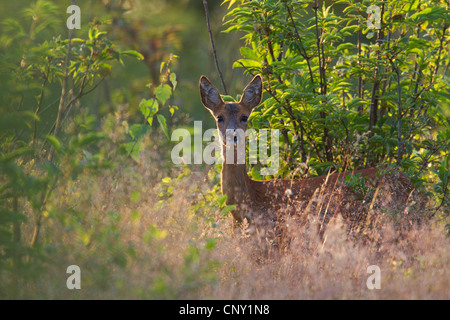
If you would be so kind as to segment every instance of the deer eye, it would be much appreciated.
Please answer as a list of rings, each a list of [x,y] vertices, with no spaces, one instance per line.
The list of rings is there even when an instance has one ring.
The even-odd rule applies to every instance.
[[[224,120],[223,116],[218,116],[217,118],[217,122],[220,123],[222,123]]]
[[[240,122],[247,122],[248,121],[248,117],[246,116],[242,116],[240,120],[242,121]]]

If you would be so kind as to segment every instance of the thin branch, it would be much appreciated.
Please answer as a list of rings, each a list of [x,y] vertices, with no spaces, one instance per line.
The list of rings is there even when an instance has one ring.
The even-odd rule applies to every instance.
[[[449,62],[448,62],[444,71],[442,75],[442,79],[441,80],[445,77],[449,68],[450,64],[450,59]]]
[[[299,51],[300,55],[306,60],[309,72],[311,82],[314,83],[313,75],[310,63],[310,57],[307,55],[305,47],[303,45],[299,32],[294,20],[289,6],[287,2],[286,1],[286,6],[288,13],[293,25],[300,46],[303,50],[303,52],[302,53],[300,49]]]
[[[381,81],[379,77],[380,73],[383,74],[383,71],[380,72],[380,67],[381,67],[379,63],[381,59],[381,52],[379,48],[376,52],[377,58],[377,63],[376,67],[374,71],[374,82],[372,90],[370,109],[369,116],[369,137],[373,137],[373,127],[377,124],[378,109],[379,99],[378,92],[380,87]],[[381,7],[380,26],[377,33],[377,38],[378,48],[381,47],[384,36],[383,30],[384,22],[383,24],[384,8],[384,2]]]
[[[94,86],[87,91],[85,93],[84,90],[85,86],[84,85],[85,81],[83,81],[86,78],[83,78],[82,82],[79,93],[69,101],[69,102],[64,109],[62,113],[62,115],[66,114],[66,112],[70,111],[71,107],[75,101],[95,90],[103,81],[106,77],[107,76],[103,76]],[[49,132],[49,135],[53,133],[56,127],[56,122],[55,122]],[[60,125],[62,125],[62,124],[67,117],[67,114],[62,121],[61,120]]]
[[[431,217],[434,217],[436,214],[444,204],[445,202],[446,204],[446,200],[448,193],[448,182],[449,180],[447,178],[445,185],[443,189],[444,189],[443,197],[440,203],[435,209],[433,213],[432,212]]]
[[[320,40],[318,26],[318,16],[317,12],[318,8],[318,0],[315,1],[315,5],[313,8],[315,12],[315,21],[316,37],[316,41],[318,57],[319,64],[320,82],[321,94],[324,95],[324,79],[322,61],[321,52],[320,45],[321,47]]]
[[[82,94],[76,97],[72,98],[72,99],[69,103],[66,108],[67,111],[63,112],[65,113],[64,119],[62,121],[63,124],[65,120],[66,120],[76,100],[77,100],[93,91],[103,82],[106,77],[106,75],[104,75],[94,86],[87,91],[85,93],[83,89],[83,91]]]
[[[430,87],[433,83],[434,77],[437,76],[439,68],[441,56],[442,48],[443,50],[443,45],[445,41],[445,34],[448,26],[446,25],[444,25],[442,32],[442,36],[440,39],[440,43],[438,55],[436,63],[436,66],[434,71],[431,75],[430,83]]]
[[[217,55],[213,39],[213,37],[210,24],[208,7],[207,5],[207,1],[205,0],[203,0],[203,5],[205,10],[207,25],[209,33],[210,40],[212,47],[213,51],[213,55],[214,57],[217,70],[222,83],[223,88],[226,95],[228,95],[228,92],[221,72],[219,66],[218,62]]]
[[[60,101],[58,109],[58,112],[55,124],[55,135],[57,135],[59,131],[62,115],[64,108],[64,102],[66,94],[67,89],[68,73],[70,57],[71,47],[73,35],[73,29],[69,29],[68,43],[67,52],[65,59],[64,70],[64,76],[62,84],[61,94]],[[75,1],[72,1],[72,4],[75,4]]]
[[[384,76],[383,74],[384,79],[381,92],[380,97],[384,97],[386,90],[391,87],[390,86],[391,82],[391,78],[389,76],[389,80],[388,82],[388,77],[385,75],[389,73],[389,71],[386,67],[385,74]],[[390,48],[390,41],[392,32],[391,31],[388,26],[386,26],[387,30],[387,49],[389,52]],[[381,105],[380,114],[380,119],[382,119],[385,113],[386,106],[386,102],[381,101]],[[390,12],[389,15],[389,22],[393,21],[392,20],[392,12]],[[386,24],[390,26],[390,23]]]
[[[15,222],[13,228],[13,238],[14,242],[20,242],[21,240],[21,233],[20,222],[19,220]],[[13,200],[13,208],[14,214],[18,215],[19,214],[18,209],[18,199],[17,195],[14,195]]]
[[[286,105],[280,101],[272,91],[273,90],[266,90],[283,109],[290,115],[293,125],[294,129],[294,133],[301,144],[302,150],[301,149],[302,155],[302,161],[305,162],[306,156],[304,148],[304,142],[303,133],[304,133],[315,149],[318,157],[321,162],[324,162],[316,145],[314,141],[307,133],[302,123],[301,118],[298,118],[294,115],[291,107]],[[296,125],[297,121],[299,125],[301,130],[300,131],[300,135],[299,137],[298,129]]]
[[[358,67],[361,68],[361,54],[362,50],[361,45],[361,39],[362,33],[361,28],[359,28],[358,33],[357,43],[358,51]],[[360,70],[358,80],[358,98],[362,99],[362,74]],[[362,111],[362,106],[358,107],[359,111],[360,114]],[[360,22],[358,19],[358,23],[360,27]]]
[[[397,120],[398,124],[397,131],[398,146],[397,157],[397,165],[400,165],[402,158],[403,153],[402,155],[403,142],[401,137],[402,133],[402,114],[401,93],[402,89],[401,86],[400,75],[400,71],[399,66],[396,66],[394,62],[392,57],[388,57],[392,67],[394,70],[397,76],[397,103],[398,111]]]
[[[43,211],[50,196],[56,187],[57,185],[57,178],[53,180],[52,186],[48,188],[46,192],[42,196],[41,201],[40,212],[37,217],[34,229],[32,238],[30,244],[30,246],[34,247],[38,244],[40,231],[42,226],[42,211]]]
[[[306,154],[304,148],[303,135],[305,135],[307,139],[311,142],[311,144],[316,151],[318,157],[320,162],[324,162],[323,158],[322,158],[315,142],[312,138],[308,135],[306,130],[302,123],[301,118],[298,118],[294,115],[290,106],[287,106],[277,98],[276,93],[275,95],[269,87],[269,90],[265,89],[273,98],[290,116],[293,123],[294,129],[294,133],[301,144],[302,149],[302,161],[306,163]],[[253,76],[254,76],[241,62],[237,62],[248,72]],[[298,129],[296,126],[296,122],[298,122],[300,129],[300,134],[299,136]],[[270,81],[269,84],[270,87]]]
[[[324,97],[324,102],[327,103],[327,97],[326,99],[327,89],[325,69],[325,61],[323,41],[323,28],[320,36],[319,37],[318,20],[318,15],[319,1],[315,0],[315,4],[313,8],[315,13],[315,24],[316,34],[317,42],[316,40],[317,47],[319,64],[320,78],[320,86],[321,90],[320,94]],[[329,136],[329,130],[326,125],[326,115],[324,111],[321,111],[320,114],[321,120],[322,118],[324,122],[323,135],[323,140],[326,158],[328,162],[333,162],[333,155],[331,151],[332,147],[331,140]]]
[[[44,94],[44,90],[46,85],[47,84],[50,70],[50,64],[51,62],[49,58],[49,63],[47,67],[46,74],[45,72],[44,80],[41,86],[41,90],[39,99],[38,104],[35,113],[36,117],[40,111],[40,110],[42,103]],[[36,137],[37,129],[37,121],[38,120],[34,119],[34,123],[33,136],[32,143],[34,146]]]

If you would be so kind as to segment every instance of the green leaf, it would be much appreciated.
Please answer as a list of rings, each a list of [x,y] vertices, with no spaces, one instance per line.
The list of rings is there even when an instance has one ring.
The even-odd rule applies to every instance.
[[[134,50],[126,50],[121,52],[122,55],[126,55],[134,57],[138,59],[139,60],[143,60],[144,58],[144,56],[140,53]]]
[[[72,45],[84,43],[85,41],[84,39],[78,38],[73,38],[72,37],[71,42]]]
[[[95,37],[95,35],[96,29],[95,28],[89,29],[88,35],[89,39],[89,40],[93,41]]]
[[[14,159],[24,155],[27,154],[32,154],[33,152],[32,148],[24,147],[12,151],[4,155],[2,154],[0,154],[0,163],[6,163]]]
[[[161,103],[163,106],[168,99],[169,99],[172,94],[172,90],[170,86],[166,84],[163,84],[154,89],[154,93],[156,97]]]
[[[175,73],[171,73],[169,77],[170,78],[170,82],[171,82],[173,86],[173,89],[174,91],[177,85],[176,75]]]
[[[58,153],[61,149],[61,144],[59,140],[54,136],[50,135],[49,134],[46,138],[49,142],[54,148]]]
[[[410,16],[409,19],[414,21],[415,22],[430,21],[440,19],[442,19],[446,17],[447,11],[445,8],[439,7],[435,6],[437,7],[429,7],[422,10]]]
[[[230,212],[234,210],[235,210],[236,206],[237,205],[228,205],[223,209],[222,210],[220,214],[220,216],[224,216]]]
[[[258,180],[263,180],[263,178],[258,169],[256,166],[254,166],[251,171],[251,175],[253,179]]]
[[[221,95],[223,101],[226,102],[237,102],[232,96],[228,95]]]
[[[130,142],[125,145],[126,152],[132,157],[132,159],[136,161],[136,162],[140,162],[139,151],[140,151],[140,147],[138,143],[134,142]]]
[[[241,67],[248,68],[261,68],[261,62],[251,59],[240,59],[234,62],[232,67],[235,68],[243,68]]]
[[[228,9],[230,9],[230,7],[237,1],[235,0],[226,0],[229,1]],[[227,1],[225,1],[221,4],[223,4]]]
[[[157,117],[157,119],[161,127],[161,128],[166,136],[169,141],[170,139],[170,138],[167,126],[166,119],[162,114],[158,114]]]
[[[99,32],[98,29],[95,35],[95,39],[97,39],[101,36],[107,34],[107,32]]]
[[[256,52],[251,49],[247,47],[241,47],[240,51],[242,56],[246,58],[254,60],[258,60],[259,58]]]
[[[226,195],[222,195],[218,197],[218,201],[219,207],[223,207],[225,205],[227,198],[227,196]]]
[[[148,127],[147,125],[138,124],[134,124],[130,127],[129,132],[130,134],[133,139],[137,140],[146,134]]]
[[[152,124],[152,120],[154,115],[158,112],[159,108],[159,104],[157,100],[152,98],[150,99],[142,99],[139,105],[140,111],[149,122],[151,124]]]
[[[74,141],[74,144],[78,147],[82,147],[96,142],[106,138],[106,135],[103,133],[91,132],[79,139],[75,139]]]
[[[342,43],[344,44],[340,44],[337,48],[336,51],[340,51],[350,49],[352,49],[356,47],[356,45],[352,43]]]

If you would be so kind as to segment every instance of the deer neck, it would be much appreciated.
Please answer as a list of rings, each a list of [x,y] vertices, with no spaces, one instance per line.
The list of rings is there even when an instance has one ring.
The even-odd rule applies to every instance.
[[[237,204],[235,205],[247,204],[251,201],[253,193],[253,189],[252,180],[248,176],[245,164],[228,164],[224,161],[222,168],[221,180],[222,186],[222,193],[227,195],[227,203],[230,204]]]

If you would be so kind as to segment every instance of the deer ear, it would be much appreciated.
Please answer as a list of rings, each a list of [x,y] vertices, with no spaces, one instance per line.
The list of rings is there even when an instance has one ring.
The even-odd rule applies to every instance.
[[[251,111],[254,108],[261,102],[262,96],[262,79],[260,75],[256,75],[246,87],[243,92],[243,94],[241,98],[240,104],[246,107]]]
[[[224,104],[219,92],[215,86],[204,76],[201,76],[199,83],[202,104],[208,109],[213,112],[221,105]]]

